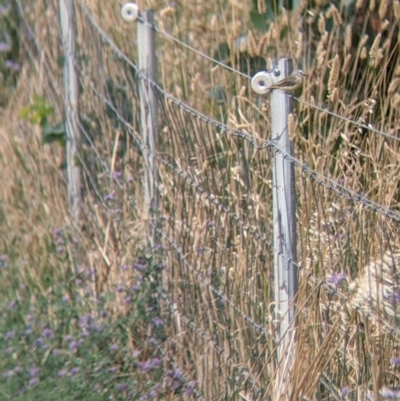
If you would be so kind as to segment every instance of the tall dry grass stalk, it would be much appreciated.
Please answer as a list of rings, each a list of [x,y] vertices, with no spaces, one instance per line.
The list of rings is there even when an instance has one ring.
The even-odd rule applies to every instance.
[[[160,94],[161,106],[159,156],[171,164],[158,163],[160,181],[162,230],[175,247],[161,238],[166,266],[161,285],[168,293],[172,305],[161,299],[166,317],[171,308],[175,311],[169,317],[167,349],[181,368],[197,378],[205,399],[236,399],[237,394],[248,399],[270,399],[276,372],[273,305],[273,252],[266,242],[272,242],[272,199],[271,168],[274,154],[238,137],[223,135],[215,128],[193,117],[172,102],[166,103]],[[223,52],[224,61],[248,74],[252,56],[282,57],[293,51],[298,57],[296,63],[309,74],[289,125],[297,159],[331,179],[393,210],[398,210],[399,142],[373,133],[300,102],[330,108],[340,116],[398,135],[399,109],[393,99],[397,94],[395,72],[399,67],[395,29],[372,35],[371,27],[343,14],[341,9],[318,2],[312,14],[287,13],[283,22],[277,19],[266,32],[258,33],[251,28],[250,3],[185,1],[165,9],[165,2],[153,1],[140,4],[155,9],[157,25],[209,56]],[[293,368],[293,399],[330,399],[329,391],[339,394],[346,385],[357,397],[392,380],[386,373],[399,341],[378,319],[364,329],[371,340],[366,343],[351,302],[354,283],[371,281],[362,273],[375,257],[379,258],[397,238],[396,223],[364,206],[357,197],[351,200],[296,167],[298,238],[301,289],[297,298],[298,355]],[[134,139],[140,137],[136,123],[138,109],[135,97],[135,73],[103,43],[82,13],[78,13],[82,118],[90,124],[93,144],[87,143],[87,184],[85,202],[87,217],[81,234],[99,278],[98,293],[109,291],[119,281],[118,266],[128,260],[133,248],[144,241],[141,234],[144,223],[140,218],[142,160]],[[1,162],[7,177],[1,191],[4,215],[0,229],[8,242],[16,231],[21,239],[21,251],[27,253],[41,246],[40,233],[67,221],[64,173],[57,168],[63,151],[41,145],[38,132],[19,126],[16,136],[13,129],[2,132]],[[158,34],[157,43],[159,82],[167,90],[201,112],[243,130],[256,142],[270,137],[269,100],[256,98],[245,78],[221,68]],[[15,111],[27,103],[34,91],[43,92],[56,107],[58,119],[63,113],[62,89],[54,86],[63,75],[56,61],[59,55],[57,9],[44,11],[44,2],[37,0],[31,17],[42,53],[28,60],[12,107]],[[129,57],[136,61],[135,26],[122,23],[113,5],[86,1],[99,23]],[[133,129],[131,133],[91,87],[108,99]],[[102,203],[108,194],[118,205],[118,214],[109,214]],[[112,176],[118,172],[131,179],[118,186]],[[379,18],[390,18],[390,13],[380,4]],[[110,171],[105,170],[92,149],[96,148]],[[373,300],[375,306],[381,302],[378,296],[366,296],[365,301]],[[272,335],[257,330],[249,321],[255,322]],[[265,2],[258,2],[258,12],[265,13]],[[337,279],[345,274],[350,286]],[[52,77],[43,65],[48,62]],[[99,187],[100,199],[92,188]],[[121,305],[112,305],[117,314]],[[10,122],[19,123],[16,114]],[[380,48],[382,39],[390,41]],[[355,6],[363,11],[362,1]],[[369,1],[369,9],[377,8]]]

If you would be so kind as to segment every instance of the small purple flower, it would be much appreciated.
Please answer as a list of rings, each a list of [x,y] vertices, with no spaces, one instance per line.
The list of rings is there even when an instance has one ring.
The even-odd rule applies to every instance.
[[[43,345],[43,340],[42,338],[38,338],[34,340],[33,343],[34,346],[39,347]]]
[[[58,378],[59,376],[60,378],[65,376],[68,372],[66,369],[61,369],[63,370],[59,370],[57,374]]]
[[[15,332],[13,331],[8,331],[5,335],[5,337],[4,335],[5,340],[9,340],[15,337]]]
[[[15,310],[16,308],[16,301],[14,300],[15,301],[10,301],[8,304],[8,309],[11,310]]]
[[[104,196],[103,198],[104,202],[106,202],[115,198],[115,191],[111,192],[111,193]]]
[[[107,312],[104,310],[103,309],[100,313],[100,317],[104,319],[105,318],[107,317]]]
[[[200,256],[201,255],[204,253],[204,247],[200,246],[199,246],[197,250],[197,252]]]
[[[83,329],[87,328],[92,319],[92,318],[91,314],[87,314],[82,316],[79,318],[79,324],[81,329]]]
[[[8,256],[4,254],[1,254],[0,257],[0,268],[4,268],[8,267]]]
[[[341,391],[341,395],[342,399],[346,397],[349,393],[349,388],[346,386],[342,388]]]
[[[129,268],[127,264],[124,264],[120,266],[120,270],[123,271],[127,271]]]
[[[110,352],[114,352],[118,350],[118,345],[114,344],[110,345],[109,348]]]
[[[29,382],[29,387],[33,387],[38,384],[39,380],[39,378],[38,377],[34,377],[30,379]]]
[[[122,174],[122,173],[121,171],[118,171],[114,172],[114,178],[117,179],[121,178]]]
[[[79,367],[75,367],[71,369],[69,373],[70,373],[71,376],[73,376],[79,373],[80,369]]]
[[[41,370],[37,367],[33,367],[29,369],[29,373],[30,377],[37,377],[40,371]]]
[[[11,5],[9,4],[7,4],[3,6],[1,4],[0,9],[0,16],[5,16],[9,13],[11,9]]]
[[[69,350],[73,352],[77,350],[79,347],[79,343],[76,341],[71,341],[68,346]]]
[[[337,275],[335,274],[332,275],[329,280],[332,285],[336,287],[338,286],[347,278],[346,273],[342,272]]]
[[[126,383],[118,383],[120,384],[116,384],[118,385],[116,386],[119,391],[123,392],[127,390],[128,386]]]
[[[198,384],[196,380],[191,380],[193,381],[188,382],[185,386],[184,394],[188,397],[190,397],[194,392],[194,391]]]
[[[62,298],[62,302],[64,303],[68,303],[69,301],[69,296],[68,295],[64,295]]]
[[[159,328],[163,326],[163,320],[159,317],[155,317],[153,320],[153,322],[156,328]]]
[[[0,52],[9,52],[11,49],[11,45],[7,43],[3,42],[0,42]]]
[[[397,367],[400,365],[400,358],[395,356],[395,357],[392,358],[391,361],[394,366]]]
[[[68,343],[72,342],[73,340],[73,336],[69,334],[65,336],[64,337],[64,341]]]
[[[46,339],[50,339],[54,337],[54,335],[52,330],[48,328],[45,328],[42,332],[42,337]]]
[[[62,235],[63,233],[62,229],[61,228],[57,228],[53,230],[53,235],[54,237],[58,237]]]
[[[133,265],[133,266],[135,270],[140,271],[138,272],[143,272],[145,270],[146,266],[144,264],[137,262]]]
[[[60,246],[59,245],[56,249],[57,253],[64,253],[66,249],[64,248],[66,247]]]
[[[125,305],[126,304],[130,304],[132,302],[132,298],[131,296],[127,296],[124,300]]]
[[[116,292],[118,293],[122,293],[124,291],[124,287],[120,284],[119,283],[116,287]]]
[[[213,227],[214,227],[214,223],[212,221],[208,220],[206,223],[206,228],[209,229]]]

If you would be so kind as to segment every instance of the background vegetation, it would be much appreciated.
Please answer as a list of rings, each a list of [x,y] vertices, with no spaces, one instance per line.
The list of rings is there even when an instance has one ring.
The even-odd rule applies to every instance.
[[[195,109],[249,135],[252,141],[227,135],[219,138],[217,129],[183,112],[179,104],[167,103],[161,94],[159,159],[161,202],[154,226],[159,242],[149,245],[145,234],[149,223],[143,216],[141,175],[144,168],[139,145],[136,72],[103,41],[81,8],[77,7],[81,129],[83,134],[81,159],[85,180],[82,225],[76,226],[68,219],[65,166],[62,64],[57,2],[39,0],[23,5],[18,1],[0,8],[4,40],[0,43],[2,127],[0,134],[0,167],[3,179],[0,188],[0,350],[0,398],[5,400],[106,399],[273,399],[276,371],[273,311],[273,250],[267,245],[272,239],[270,167],[274,152],[254,146],[269,138],[269,102],[252,94],[248,78],[217,66],[157,32],[158,78],[163,88]],[[155,9],[157,26],[195,48],[248,75],[271,65],[271,60],[290,56],[308,75],[300,97],[296,97],[290,129],[297,159],[318,172],[388,208],[387,212],[377,213],[356,196],[350,200],[296,166],[300,279],[298,315],[297,356],[291,374],[292,399],[323,400],[396,398],[398,394],[399,340],[396,315],[388,318],[383,310],[356,313],[353,300],[363,295],[362,278],[366,266],[388,249],[395,251],[398,239],[398,222],[387,216],[398,211],[400,70],[398,57],[399,1],[359,1],[352,3],[304,0],[296,10],[280,9],[269,1],[184,1],[180,2],[142,1],[140,7]],[[136,60],[136,24],[122,24],[117,3],[102,4],[86,1],[97,22],[131,60]],[[386,137],[350,123],[348,119],[387,133]],[[385,279],[394,288],[398,282],[395,268]],[[334,116],[315,107],[328,109]]]

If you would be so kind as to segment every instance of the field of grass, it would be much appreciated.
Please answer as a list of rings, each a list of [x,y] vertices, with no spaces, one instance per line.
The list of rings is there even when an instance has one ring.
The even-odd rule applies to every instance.
[[[354,298],[362,293],[365,267],[388,250],[397,252],[398,230],[400,154],[398,137],[400,73],[399,54],[400,1],[357,1],[352,4],[322,1],[303,1],[297,10],[279,10],[269,1],[185,1],[178,2],[142,1],[140,7],[155,9],[159,84],[168,92],[205,115],[240,130],[244,136],[222,135],[218,127],[187,112],[179,103],[167,99],[162,91],[154,90],[160,107],[157,156],[159,203],[151,222],[144,212],[142,178],[145,165],[141,140],[136,70],[110,46],[76,0],[77,39],[82,145],[79,162],[83,172],[83,198],[81,218],[77,225],[68,216],[64,139],[56,129],[64,119],[62,59],[57,1],[36,0],[24,6],[18,0],[10,12],[0,9],[1,24],[9,31],[1,69],[6,89],[2,89],[0,145],[0,362],[0,400],[174,400],[196,398],[207,400],[273,400],[279,385],[291,391],[290,400],[373,400],[398,397],[400,349],[398,319],[383,308],[355,310]],[[294,111],[289,128],[296,156],[297,231],[300,290],[297,299],[296,355],[286,382],[278,383],[273,295],[272,202],[271,166],[275,153],[261,146],[270,133],[269,99],[254,95],[247,78],[215,64],[161,34],[164,29],[180,40],[249,76],[281,57],[289,57],[308,74],[302,90],[294,100]],[[101,3],[86,0],[96,22],[130,60],[136,63],[136,25],[121,22],[118,2]],[[384,278],[392,292],[391,307],[397,311],[399,277],[395,265]],[[319,178],[319,173],[354,192],[354,196],[339,187]],[[384,208],[374,208],[361,197],[367,197]],[[148,241],[149,230],[155,233],[155,240]],[[301,163],[316,171],[310,175]]]

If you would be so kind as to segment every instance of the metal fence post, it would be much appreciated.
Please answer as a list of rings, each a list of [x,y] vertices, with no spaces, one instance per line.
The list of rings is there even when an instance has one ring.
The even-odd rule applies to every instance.
[[[158,207],[157,184],[157,179],[158,173],[154,161],[157,143],[157,104],[154,91],[150,82],[145,79],[140,78],[139,82],[141,119],[141,132],[143,148],[143,156],[145,165],[143,181],[144,191],[144,203],[143,218],[149,220]],[[137,24],[138,42],[138,65],[141,72],[150,80],[156,82],[155,32],[152,26],[154,22],[153,11],[146,10],[141,13],[142,20]]]
[[[78,83],[75,68],[75,40],[76,36],[74,10],[72,0],[60,0],[60,16],[62,41],[64,52],[64,69],[65,105],[66,109],[65,113],[66,141],[66,150],[68,185],[69,208],[71,217],[75,224],[78,224],[81,198],[81,173],[79,165],[77,163],[77,156],[80,146],[80,133],[78,127]]]
[[[295,191],[294,170],[293,164],[276,151],[273,166],[273,209],[274,231],[275,267],[275,318],[277,322],[278,360],[278,365],[275,400],[288,399],[291,391],[291,372],[294,359],[295,321],[295,307],[294,302],[298,287],[296,240]],[[288,117],[292,110],[292,97],[278,90],[272,90],[271,95],[271,117],[272,139],[281,150],[288,154],[293,155],[293,151],[288,131]],[[278,66],[280,72],[279,80],[290,74],[292,70],[292,59],[280,59]]]

